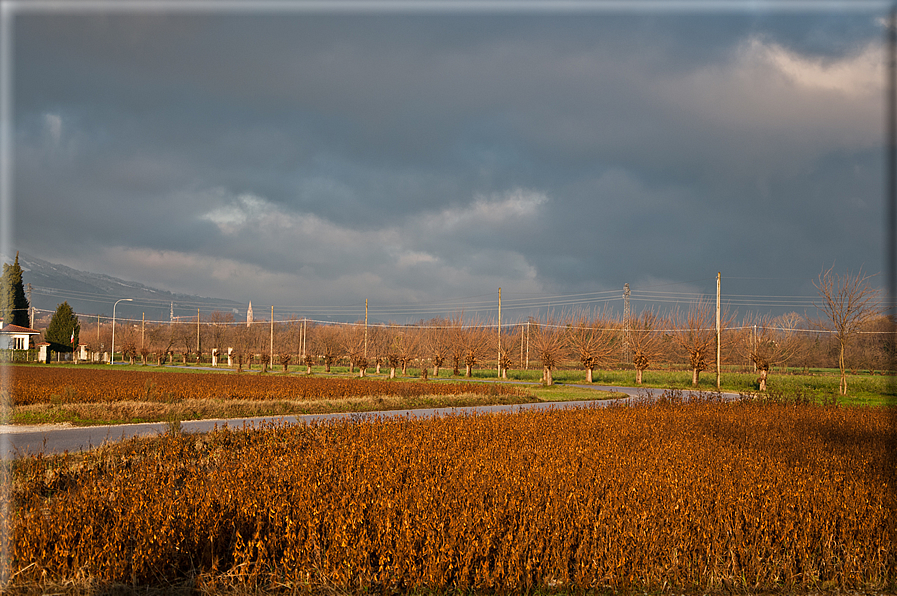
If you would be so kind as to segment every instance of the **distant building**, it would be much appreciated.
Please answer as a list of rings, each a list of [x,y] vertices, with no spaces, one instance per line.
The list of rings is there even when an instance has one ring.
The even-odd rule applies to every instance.
[[[248,307],[246,318],[247,327],[251,327],[250,326],[253,321],[253,312],[251,302],[250,300]]]
[[[29,328],[13,325],[0,326],[0,349],[26,350],[31,348],[31,338],[40,335],[40,332]]]

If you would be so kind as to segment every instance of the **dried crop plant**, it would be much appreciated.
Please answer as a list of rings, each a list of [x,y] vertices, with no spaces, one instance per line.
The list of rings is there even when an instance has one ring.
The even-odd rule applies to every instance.
[[[668,319],[659,315],[650,309],[646,309],[636,318],[632,318],[629,323],[629,343],[636,372],[636,384],[642,384],[644,372],[653,364],[661,359],[664,353],[663,329],[670,324]]]
[[[597,316],[591,316],[589,312],[581,311],[574,314],[567,332],[567,342],[586,371],[586,383],[593,383],[593,370],[601,366],[605,366],[612,361],[614,355],[618,348],[620,330],[618,322],[614,321],[608,310]]]
[[[421,419],[338,421],[319,424],[257,427],[240,431],[222,428],[208,434],[174,433],[154,439],[134,439],[82,454],[18,458],[6,473],[11,473],[9,514],[1,518],[9,530],[9,580],[38,584],[42,592],[69,591],[88,577],[96,585],[123,583],[142,588],[195,577],[197,591],[237,593],[628,593],[890,593],[895,575],[890,487],[895,481],[891,444],[892,415],[884,408],[797,407],[761,402],[682,401],[670,396],[657,404],[620,408],[587,408]],[[274,387],[293,380],[312,385],[440,388],[442,383],[392,383],[352,379],[242,376]]]
[[[870,280],[873,276],[860,271],[853,275],[848,272],[842,275],[833,272],[834,266],[822,272],[814,283],[819,293],[820,301],[814,304],[822,314],[815,322],[818,327],[832,332],[838,345],[840,378],[839,390],[841,395],[846,395],[847,387],[845,353],[855,334],[865,325],[881,314],[882,310],[878,292],[871,287]]]

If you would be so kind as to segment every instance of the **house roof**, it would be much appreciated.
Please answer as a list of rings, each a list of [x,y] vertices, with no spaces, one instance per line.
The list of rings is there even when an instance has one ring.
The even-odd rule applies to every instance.
[[[23,327],[15,325],[6,325],[0,328],[0,333],[5,334],[14,334],[19,335],[23,334],[34,335],[38,335],[41,333],[33,329]]]

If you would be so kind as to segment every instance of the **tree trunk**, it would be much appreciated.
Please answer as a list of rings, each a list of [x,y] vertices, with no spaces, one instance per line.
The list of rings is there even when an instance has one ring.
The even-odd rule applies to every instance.
[[[439,369],[440,368],[439,365],[434,365],[433,370],[433,376],[434,378],[438,377]]]
[[[593,369],[591,368],[587,368],[586,371],[586,383],[593,383]]]
[[[763,392],[767,390],[767,385],[768,369],[760,369],[759,387],[759,391]]]
[[[502,368],[502,379],[507,380],[507,368]]]
[[[553,380],[551,368],[547,367],[543,367],[543,381],[546,386],[550,386],[553,385]]]
[[[390,371],[389,378],[391,379],[395,378],[395,374],[396,368],[394,367],[390,367]]]
[[[365,377],[365,375],[366,369],[360,367],[359,370],[359,377],[361,378]]]
[[[641,369],[637,369],[636,372],[636,384],[642,384],[643,380],[643,370]]]
[[[692,385],[694,386],[698,386],[698,383],[700,371],[696,368],[694,370],[693,368]]]
[[[402,366],[402,375],[405,376],[407,375],[407,363],[403,361]]]
[[[466,371],[465,376],[469,378],[470,377],[472,376],[472,369],[470,364],[466,365]]]
[[[311,374],[312,370],[311,370],[312,368],[310,364],[308,365],[307,366],[307,370],[306,372],[307,374]]]
[[[378,362],[376,364],[376,373],[377,375],[381,374],[381,364],[382,363]]]
[[[325,362],[325,373],[330,373],[330,363],[326,361]]]
[[[845,346],[843,342],[840,345],[839,358],[840,378],[839,391],[841,396],[846,395],[847,391],[847,386],[845,365],[844,354],[845,350]]]

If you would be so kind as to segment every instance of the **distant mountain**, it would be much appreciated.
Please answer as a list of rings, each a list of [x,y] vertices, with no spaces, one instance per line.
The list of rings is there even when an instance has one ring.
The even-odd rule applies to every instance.
[[[114,302],[122,298],[132,298],[133,302],[120,302],[115,309],[116,317],[140,319],[144,312],[147,320],[169,320],[173,303],[174,316],[195,317],[198,307],[204,317],[214,310],[234,313],[238,320],[245,315],[246,305],[228,300],[173,293],[106,275],[86,272],[39,259],[20,252],[19,263],[23,271],[23,282],[32,286],[31,305],[40,311],[55,311],[58,304],[66,300],[78,314],[111,316]],[[12,263],[15,256],[0,255],[3,263]]]

